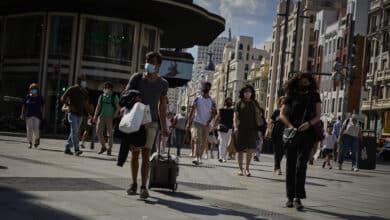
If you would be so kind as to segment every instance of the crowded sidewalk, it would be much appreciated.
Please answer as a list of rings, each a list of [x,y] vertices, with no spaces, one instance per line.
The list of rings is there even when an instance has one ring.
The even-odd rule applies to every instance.
[[[236,161],[229,160],[225,163],[220,163],[215,159],[204,160],[200,166],[192,166],[188,148],[184,149],[180,161],[180,169],[178,179],[178,189],[175,193],[162,189],[154,189],[150,191],[150,198],[144,201],[139,201],[139,197],[129,196],[125,192],[130,183],[128,160],[123,168],[116,166],[116,162],[119,146],[114,144],[112,156],[98,155],[96,151],[85,150],[81,158],[63,154],[63,140],[42,139],[39,149],[28,149],[25,138],[0,136],[0,195],[2,219],[148,219],[390,219],[389,207],[390,195],[387,184],[390,180],[390,164],[378,164],[376,170],[362,170],[357,173],[348,170],[322,169],[322,159],[315,161],[314,166],[308,167],[307,190],[309,195],[304,212],[297,212],[293,209],[284,208],[285,196],[285,176],[274,175],[272,155],[261,155],[261,161],[252,163],[252,177],[237,176],[236,172],[237,166]],[[285,167],[284,159],[281,167]]]

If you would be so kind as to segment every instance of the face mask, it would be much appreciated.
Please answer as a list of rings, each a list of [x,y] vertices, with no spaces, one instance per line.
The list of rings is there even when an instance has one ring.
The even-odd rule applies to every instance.
[[[146,63],[145,66],[145,70],[150,74],[152,74],[156,72],[156,68],[155,65],[148,63]]]
[[[82,88],[86,88],[87,86],[87,82],[85,81],[81,81],[80,85]]]
[[[231,107],[232,105],[232,103],[231,102],[227,102],[226,105],[227,107]]]
[[[35,95],[38,94],[38,90],[36,89],[32,89],[31,92],[31,94]]]
[[[245,92],[244,95],[245,100],[246,99],[250,99],[252,95],[252,93],[250,92]]]

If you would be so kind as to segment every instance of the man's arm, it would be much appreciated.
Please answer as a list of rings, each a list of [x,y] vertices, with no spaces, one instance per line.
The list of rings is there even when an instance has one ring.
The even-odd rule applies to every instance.
[[[213,103],[211,110],[211,115],[208,121],[207,122],[207,126],[209,126],[209,125],[214,118],[215,118],[217,113],[216,108],[216,106],[214,102]]]
[[[195,112],[195,107],[193,106],[191,106],[187,122],[186,128],[189,129],[192,123]]]
[[[162,134],[165,136],[167,136],[167,132],[166,121],[167,105],[167,97],[168,96],[164,95],[160,97],[159,106],[158,104],[159,113],[160,123],[162,130]]]
[[[119,115],[120,109],[121,109],[119,104],[119,100],[118,96],[115,96],[115,103],[116,109],[114,114],[114,118],[117,118]]]

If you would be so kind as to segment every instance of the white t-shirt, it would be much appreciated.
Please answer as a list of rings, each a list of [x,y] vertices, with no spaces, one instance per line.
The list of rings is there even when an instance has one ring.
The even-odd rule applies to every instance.
[[[336,142],[336,137],[332,134],[325,133],[324,135],[325,135],[323,142],[322,140],[322,146],[323,144],[322,148],[325,149],[333,149]]]
[[[349,119],[348,125],[347,123],[344,133],[344,134],[349,135],[354,137],[358,137],[359,135],[360,127],[359,123],[356,123],[356,125],[353,124],[352,119]],[[346,121],[343,126],[345,126]]]
[[[195,115],[194,122],[200,123],[201,124],[206,125],[207,123],[210,119],[213,108],[215,111],[216,106],[214,100],[211,98],[204,98],[203,96],[199,96],[194,100],[193,105],[194,109],[195,107]]]

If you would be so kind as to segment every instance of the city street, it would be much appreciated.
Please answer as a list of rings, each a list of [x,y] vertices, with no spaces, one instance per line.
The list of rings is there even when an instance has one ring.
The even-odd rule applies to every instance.
[[[166,190],[150,190],[151,197],[145,201],[140,200],[138,196],[127,196],[126,191],[130,183],[129,161],[123,168],[116,166],[116,156],[119,145],[114,145],[114,156],[98,155],[95,151],[85,150],[81,157],[64,155],[63,150],[64,140],[42,139],[40,149],[28,149],[24,138],[4,136],[0,136],[0,215],[2,220],[33,219],[138,219],[146,220],[159,219],[293,219],[390,219],[390,193],[388,184],[390,180],[390,164],[378,164],[376,170],[369,171],[365,170],[355,173],[349,171],[350,163],[346,163],[343,171],[320,168],[321,160],[308,168],[307,189],[308,199],[303,201],[306,208],[302,213],[292,209],[284,208],[285,199],[284,176],[276,176],[272,171],[272,155],[263,155],[260,162],[254,162],[252,166],[252,177],[237,177],[237,166],[235,160],[221,164],[214,160],[207,160],[199,167],[194,167],[188,157],[181,158],[177,192],[173,193]]]

